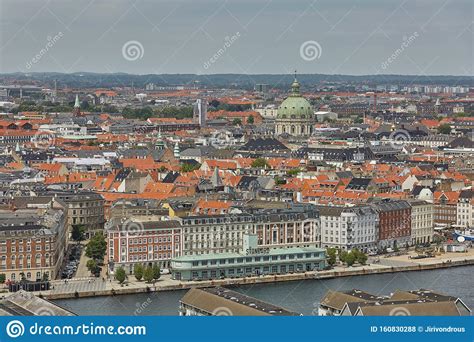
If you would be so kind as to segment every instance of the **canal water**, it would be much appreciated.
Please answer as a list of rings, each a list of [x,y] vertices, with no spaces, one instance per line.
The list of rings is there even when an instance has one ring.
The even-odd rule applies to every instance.
[[[387,295],[396,290],[431,289],[446,294],[459,297],[472,309],[474,309],[474,266],[466,266],[438,270],[422,271],[346,277],[322,280],[308,280],[267,284],[247,285],[233,287],[234,290],[273,304],[281,306],[304,315],[310,315],[317,307],[320,300],[329,289],[343,291],[357,288],[378,295]],[[185,294],[187,290],[180,290],[143,294],[124,295],[111,297],[99,297],[59,300],[54,301],[79,315],[178,315],[179,299]]]

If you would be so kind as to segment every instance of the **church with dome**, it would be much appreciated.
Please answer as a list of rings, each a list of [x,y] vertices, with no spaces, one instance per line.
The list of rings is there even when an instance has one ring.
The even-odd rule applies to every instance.
[[[294,136],[310,136],[313,132],[314,125],[316,122],[315,114],[309,101],[304,98],[300,93],[300,85],[296,78],[293,83],[292,82],[290,95],[284,100],[278,108],[275,124],[275,131],[276,135],[287,134]]]

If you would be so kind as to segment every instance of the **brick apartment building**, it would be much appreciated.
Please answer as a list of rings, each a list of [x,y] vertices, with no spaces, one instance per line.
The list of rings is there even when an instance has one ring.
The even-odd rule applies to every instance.
[[[138,263],[149,265],[156,263],[162,268],[168,268],[172,258],[180,256],[183,248],[182,243],[182,231],[180,222],[175,220],[165,221],[142,221],[126,219],[111,221],[106,230],[108,245],[108,251],[109,269],[111,273],[118,267],[123,267],[127,273],[132,273],[134,265]]]
[[[24,278],[32,281],[45,278],[55,279],[59,272],[66,250],[68,240],[67,223],[67,210],[64,205],[52,199],[49,203],[43,205],[39,204],[31,204],[26,208],[0,209],[0,273],[5,274],[6,280],[17,281]]]
[[[382,199],[384,200],[377,201],[372,204],[374,208],[379,213],[379,232],[378,243],[379,249],[399,247],[399,248],[411,243],[411,223],[412,217],[410,204],[406,201],[400,200]]]

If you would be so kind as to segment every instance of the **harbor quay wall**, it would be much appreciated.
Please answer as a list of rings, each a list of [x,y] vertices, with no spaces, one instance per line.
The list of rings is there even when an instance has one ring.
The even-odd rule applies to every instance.
[[[101,296],[109,296],[133,294],[158,292],[159,291],[169,291],[189,289],[195,287],[224,286],[232,286],[258,284],[291,281],[314,280],[321,280],[342,277],[368,275],[377,274],[403,272],[408,272],[439,269],[463,266],[474,265],[474,259],[465,259],[446,262],[430,263],[424,264],[401,266],[383,266],[373,267],[369,266],[363,267],[349,268],[340,271],[334,270],[290,274],[258,277],[251,277],[202,281],[194,281],[180,282],[176,284],[166,285],[160,285],[160,280],[155,284],[140,283],[140,286],[135,286],[131,287],[124,285],[114,284],[109,288],[98,291],[91,291],[60,293],[51,293],[51,291],[40,293],[35,293],[49,300],[77,298]]]

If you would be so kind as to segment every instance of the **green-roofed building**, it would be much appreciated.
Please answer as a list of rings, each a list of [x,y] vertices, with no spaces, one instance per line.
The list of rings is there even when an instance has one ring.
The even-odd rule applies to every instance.
[[[292,84],[290,94],[281,104],[278,109],[275,127],[275,133],[278,135],[285,134],[289,134],[293,136],[308,136],[312,134],[316,120],[314,112],[310,102],[301,95],[300,90],[300,85],[296,78]]]
[[[326,267],[325,260],[326,260],[325,249],[310,246],[306,247],[274,248],[261,247],[257,245],[257,235],[253,234],[244,234],[243,239],[243,247],[241,253],[219,253],[177,257],[171,260],[172,278],[176,280],[207,280],[212,279],[235,278],[248,276],[271,275],[305,272],[322,270]]]

